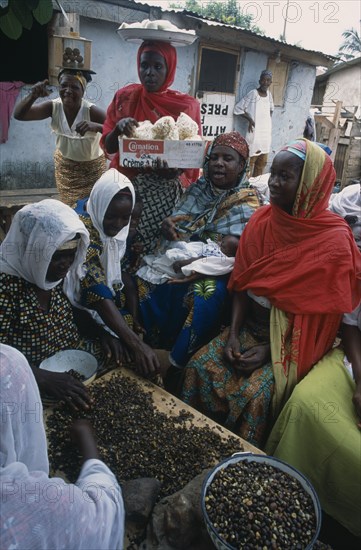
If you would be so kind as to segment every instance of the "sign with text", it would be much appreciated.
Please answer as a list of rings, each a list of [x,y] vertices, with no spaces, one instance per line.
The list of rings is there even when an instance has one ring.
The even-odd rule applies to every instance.
[[[119,138],[119,162],[120,166],[139,169],[146,168],[157,168],[157,158],[167,161],[169,168],[198,168],[202,167],[206,142],[198,140],[196,141],[148,140]]]
[[[234,94],[230,94],[209,92],[203,92],[203,96],[199,98],[201,111],[201,120],[203,131],[203,138],[209,140],[213,140],[218,135],[227,132],[233,131],[234,127],[233,113],[235,102],[235,98]]]

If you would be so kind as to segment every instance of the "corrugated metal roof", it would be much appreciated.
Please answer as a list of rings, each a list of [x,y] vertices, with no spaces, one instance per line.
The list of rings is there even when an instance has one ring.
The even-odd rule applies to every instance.
[[[324,52],[306,49],[283,41],[278,40],[268,36],[234,25],[227,24],[218,20],[203,17],[196,13],[185,9],[166,9],[161,6],[155,5],[151,5],[146,2],[134,0],[129,0],[135,4],[140,4],[149,8],[156,8],[165,13],[175,13],[193,17],[210,26],[218,26],[224,28],[230,28],[243,33],[269,41],[277,45],[290,47],[303,52],[320,55],[332,61],[337,59],[337,57],[326,54]]]

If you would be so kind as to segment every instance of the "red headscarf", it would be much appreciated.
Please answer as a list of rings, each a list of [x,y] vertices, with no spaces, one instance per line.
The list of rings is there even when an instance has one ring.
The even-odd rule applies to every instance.
[[[149,120],[153,123],[163,116],[171,116],[176,120],[182,112],[188,114],[199,125],[199,132],[201,136],[200,106],[198,101],[187,94],[168,89],[174,80],[177,62],[177,56],[175,48],[166,42],[143,42],[138,51],[137,57],[138,75],[139,71],[141,54],[147,51],[157,52],[164,58],[167,66],[167,74],[165,82],[158,92],[148,92],[142,84],[132,84],[118,90],[108,108],[106,120],[103,126],[103,134],[101,143],[104,149],[104,140],[107,134],[113,130],[117,122],[122,118],[131,117],[140,122]],[[122,172],[131,179],[140,173],[136,170],[119,167],[119,157],[118,153],[112,158],[111,166]],[[185,174],[190,183],[196,180],[199,174],[199,170],[186,170]]]
[[[176,49],[170,44],[166,42],[157,42],[145,41],[139,48],[137,54],[137,61],[138,75],[140,80],[140,69],[141,55],[146,52],[153,52],[155,51],[161,55],[164,59],[166,63],[167,71],[167,75],[165,81],[162,86],[157,93],[165,92],[174,81],[177,63],[177,56]]]
[[[306,156],[299,186],[291,215],[274,205],[259,208],[252,216],[241,237],[234,268],[229,284],[229,289],[237,291],[249,289],[259,296],[266,296],[273,306],[282,312],[287,318],[287,329],[282,335],[282,367],[286,378],[291,360],[296,366],[298,380],[303,377],[318,360],[331,348],[343,313],[352,311],[360,301],[361,255],[357,248],[351,231],[346,222],[326,209],[335,179],[335,171],[331,160],[319,146],[307,140],[303,140],[306,147]]]

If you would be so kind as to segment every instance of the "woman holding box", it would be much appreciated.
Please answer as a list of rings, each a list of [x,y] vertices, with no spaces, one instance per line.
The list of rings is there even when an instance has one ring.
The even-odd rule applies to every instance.
[[[176,120],[181,113],[186,113],[197,123],[200,131],[200,106],[196,99],[186,94],[168,89],[174,80],[177,62],[177,56],[175,48],[166,42],[146,42],[142,43],[138,51],[137,61],[138,73],[141,83],[129,85],[117,91],[107,111],[107,115],[103,128],[102,144],[107,154],[113,155],[110,166],[115,168],[125,174],[132,182],[143,199],[144,207],[142,218],[139,229],[145,238],[144,253],[149,253],[153,251],[160,235],[160,224],[163,219],[171,214],[175,204],[180,197],[182,185],[186,187],[198,178],[198,170],[184,170],[171,169],[165,164],[159,163],[158,168],[144,170],[119,167],[118,137],[132,137],[133,131],[139,122],[147,120],[154,123],[163,116],[171,116]]]

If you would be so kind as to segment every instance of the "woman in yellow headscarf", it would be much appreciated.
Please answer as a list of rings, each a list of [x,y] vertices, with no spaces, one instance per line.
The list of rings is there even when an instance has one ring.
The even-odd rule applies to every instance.
[[[254,444],[261,445],[272,421],[276,418],[296,385],[331,348],[344,312],[351,312],[359,302],[361,295],[360,279],[361,257],[347,223],[327,209],[335,179],[335,172],[331,159],[317,144],[302,139],[291,143],[280,151],[273,160],[269,182],[271,205],[259,208],[252,216],[241,236],[234,268],[228,286],[233,294],[231,328],[198,352],[187,365],[183,395],[186,402],[208,414],[216,415],[229,427]]]
[[[266,445],[266,451],[296,467],[308,477],[314,486],[320,499],[323,510],[357,537],[361,537],[361,338],[361,302],[353,312],[344,314],[341,327],[342,346],[335,348],[321,359],[296,387],[273,428]],[[358,246],[361,251],[361,192],[360,183],[347,187],[333,197],[330,206],[331,210],[342,217],[349,223]],[[331,295],[334,300],[338,300],[337,296]]]

